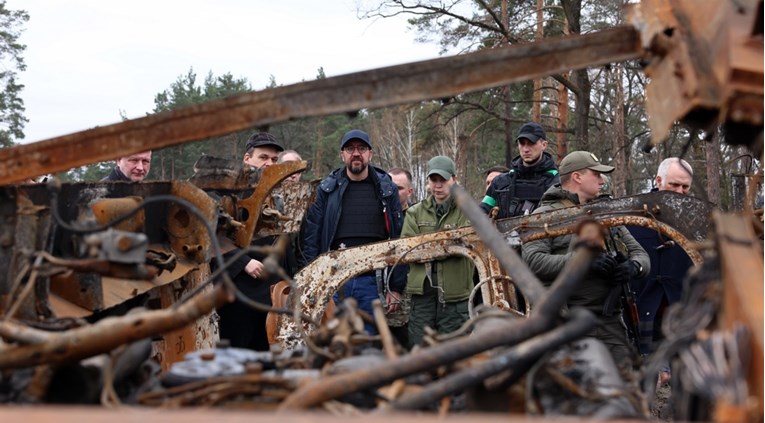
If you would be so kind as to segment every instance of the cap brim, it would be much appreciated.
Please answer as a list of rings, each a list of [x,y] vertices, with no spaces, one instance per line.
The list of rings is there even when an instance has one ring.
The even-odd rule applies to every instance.
[[[271,147],[275,148],[278,152],[284,151],[284,147],[279,144],[278,144],[271,142],[255,142],[248,144],[245,148],[245,150],[249,150],[250,148]]]
[[[520,138],[525,138],[532,142],[532,143],[536,143],[541,137],[531,133],[521,133],[523,134],[519,134],[516,138],[516,143]]]
[[[359,141],[363,142],[369,149],[372,149],[372,147],[370,143],[361,138],[351,138],[349,139],[344,141],[341,145],[341,149],[345,147],[345,145],[352,141],[356,140]]]
[[[602,173],[610,173],[614,171],[615,169],[614,167],[601,164],[595,166],[589,167],[589,169]]]
[[[453,175],[452,175],[448,172],[447,171],[434,169],[430,171],[427,175],[428,177],[432,175],[436,174],[440,176],[446,180],[450,179]]]

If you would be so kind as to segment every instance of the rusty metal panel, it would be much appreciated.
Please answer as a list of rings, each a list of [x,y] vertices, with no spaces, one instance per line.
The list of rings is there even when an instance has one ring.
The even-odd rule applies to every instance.
[[[273,189],[277,186],[289,176],[295,173],[306,169],[307,162],[303,161],[296,161],[294,162],[287,162],[277,165],[266,167],[262,172],[252,195],[238,202],[239,213],[236,214],[243,216],[243,225],[237,228],[234,237],[235,242],[241,249],[249,246],[251,242],[264,208],[272,199],[271,194]]]
[[[763,310],[763,300],[765,293],[763,285],[763,260],[762,239],[753,233],[752,216],[744,215],[715,213],[714,218],[724,285],[723,293],[722,324],[725,329],[731,330],[736,322],[743,323],[749,330],[751,350],[750,368],[747,381],[750,392],[756,402],[754,415],[763,416],[763,373],[763,354],[765,327],[765,314]]]
[[[187,201],[196,207],[206,221],[200,221],[198,217],[185,208],[175,203],[169,205],[166,220],[166,227],[170,242],[171,250],[178,256],[199,264],[209,262],[213,255],[211,247],[211,235],[205,225],[211,225],[214,232],[217,225],[217,203],[203,191],[192,184],[187,182],[175,181],[171,183],[171,194]]]
[[[256,233],[257,237],[261,237],[283,233],[295,233],[299,232],[302,221],[310,206],[315,201],[316,191],[319,181],[318,179],[307,183],[302,181],[296,182],[285,180],[272,191],[274,197],[278,197],[284,202],[284,210],[277,225],[267,226],[264,223],[258,226]]]
[[[627,20],[639,30],[643,45],[647,51],[645,73],[650,79],[647,89],[647,108],[653,145],[662,142],[675,121],[680,121],[694,128],[706,129],[724,121],[731,124],[751,126],[754,131],[762,132],[763,114],[763,44],[762,31],[762,3],[756,0],[731,1],[727,0],[712,0],[701,2],[693,0],[645,0],[628,6]],[[738,143],[754,143],[754,139],[732,141]]]

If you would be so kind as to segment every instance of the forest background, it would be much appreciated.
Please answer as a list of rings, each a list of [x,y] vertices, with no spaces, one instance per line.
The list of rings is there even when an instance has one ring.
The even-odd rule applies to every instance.
[[[676,124],[663,144],[647,150],[650,137],[645,109],[645,89],[647,80],[639,63],[632,61],[558,74],[532,81],[408,105],[292,121],[154,151],[149,180],[186,179],[191,175],[194,163],[203,154],[241,160],[246,139],[256,130],[267,130],[280,139],[287,148],[297,150],[310,165],[303,179],[321,178],[340,165],[339,140],[346,131],[359,127],[370,134],[374,147],[373,164],[383,168],[400,167],[412,170],[417,200],[425,197],[425,164],[434,155],[448,155],[456,160],[460,182],[479,200],[483,195],[485,170],[496,165],[508,165],[517,154],[515,139],[518,128],[528,120],[542,123],[550,141],[548,150],[558,162],[568,152],[587,149],[618,170],[613,174],[613,187],[616,197],[649,191],[657,166],[665,157],[682,156],[691,163],[695,171],[692,194],[717,204],[722,210],[741,209],[747,182],[745,176],[759,171],[761,164],[747,149],[725,144],[726,134],[717,129],[706,131],[689,131]],[[464,53],[556,37],[589,33],[622,24],[623,0],[410,0],[358,1],[360,19],[376,19],[405,14],[418,37],[412,42],[439,43],[443,53]],[[24,70],[23,47],[17,39],[29,17],[23,10],[11,11],[0,1],[0,60],[7,64],[0,75],[0,145],[9,146],[23,139],[24,118],[23,85],[16,82],[17,73]],[[154,107],[147,115],[252,90],[250,81],[228,74],[199,76],[193,68],[186,70],[162,92],[155,94]],[[96,181],[110,172],[114,162],[105,162],[70,170],[59,175],[65,181]],[[266,89],[279,86],[274,75]],[[316,79],[326,78],[323,69],[318,68]]]

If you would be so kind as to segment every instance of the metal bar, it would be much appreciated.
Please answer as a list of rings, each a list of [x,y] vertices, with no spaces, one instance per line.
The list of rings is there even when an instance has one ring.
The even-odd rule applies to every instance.
[[[371,367],[339,375],[326,377],[321,380],[300,388],[283,402],[278,409],[285,411],[311,407],[332,399],[339,398],[350,393],[380,386],[409,375],[433,369],[463,359],[499,346],[513,345],[537,335],[555,326],[557,310],[553,313],[532,310],[531,318],[509,320],[484,331],[472,333],[470,337],[462,337]],[[540,307],[543,311],[553,307],[554,302],[546,301],[547,296],[563,302],[568,299],[556,294],[556,290],[571,291],[582,278],[562,278],[560,283],[556,283],[546,294],[542,288],[544,296],[539,304],[550,304],[546,307]],[[591,253],[588,248],[578,248],[574,255],[579,267]],[[526,267],[524,263],[520,262],[520,266]]]
[[[511,348],[486,362],[449,375],[428,385],[422,390],[410,395],[403,397],[391,404],[393,408],[403,410],[416,410],[433,403],[446,396],[460,392],[466,389],[480,384],[490,377],[512,368],[514,378],[523,374],[531,366],[518,366],[519,363],[526,363],[537,360],[543,354],[582,337],[595,328],[598,322],[596,317],[586,309],[574,308],[571,312],[572,320],[543,334],[539,335]]]
[[[638,33],[634,28],[625,26],[583,35],[547,39],[537,42],[406,64],[236,95],[204,103],[42,141],[0,150],[0,184],[5,184],[44,174],[60,172],[82,165],[113,159],[123,155],[162,148],[298,118],[312,117],[455,96],[462,93],[486,89],[569,70],[638,58],[642,51]]]
[[[705,240],[711,229],[710,220],[711,213],[715,210],[715,206],[708,202],[689,196],[667,191],[659,191],[607,200],[592,202],[582,205],[555,210],[544,213],[506,219],[497,222],[497,227],[501,233],[508,233],[515,229],[519,231],[522,238],[535,231],[540,232],[559,226],[569,226],[574,229],[576,221],[586,216],[599,220],[603,217],[634,216],[643,216],[647,218],[655,219],[668,225],[690,240],[697,241]]]
[[[493,253],[513,282],[529,300],[535,306],[545,294],[545,289],[539,280],[528,268],[520,257],[518,253],[509,246],[504,238],[496,229],[489,218],[478,206],[475,201],[465,189],[455,184],[450,191],[457,205],[463,213],[471,222],[476,232]]]

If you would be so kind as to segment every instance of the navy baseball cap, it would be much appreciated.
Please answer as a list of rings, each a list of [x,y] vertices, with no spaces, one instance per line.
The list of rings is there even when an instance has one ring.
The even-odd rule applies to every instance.
[[[519,130],[518,136],[516,137],[516,141],[522,138],[525,138],[529,140],[533,143],[535,143],[540,139],[546,140],[546,134],[542,126],[534,122],[530,122],[523,125]]]
[[[361,130],[356,129],[349,131],[343,136],[340,144],[340,148],[343,149],[347,143],[353,140],[359,140],[365,143],[372,150],[372,146],[368,134]]]

